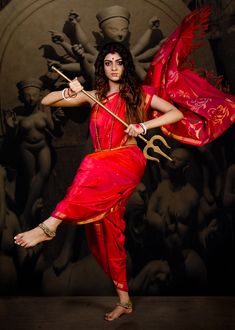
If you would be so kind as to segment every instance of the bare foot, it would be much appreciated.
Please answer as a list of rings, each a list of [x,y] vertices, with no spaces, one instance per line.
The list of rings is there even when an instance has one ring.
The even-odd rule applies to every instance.
[[[50,218],[38,226],[33,229],[19,234],[14,237],[15,242],[16,244],[26,248],[33,247],[39,243],[50,240],[55,236],[55,231],[58,225],[61,221],[57,219],[53,218]]]
[[[132,312],[133,311],[131,302],[127,303],[118,303],[116,307],[110,312],[105,314],[105,317],[104,317],[106,321],[112,321],[116,319],[117,319],[123,315],[127,314],[131,314]]]
[[[19,234],[14,237],[15,241],[16,244],[26,248],[32,247],[36,245],[41,242],[48,240],[51,240],[52,238],[45,234],[41,228],[40,227],[36,227],[33,229]]]

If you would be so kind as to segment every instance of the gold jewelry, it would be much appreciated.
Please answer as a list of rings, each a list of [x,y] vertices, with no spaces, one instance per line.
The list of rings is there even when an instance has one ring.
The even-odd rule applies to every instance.
[[[49,229],[49,228],[45,223],[41,223],[37,226],[42,229],[45,234],[50,237],[53,238],[56,236],[56,232]]]
[[[120,306],[126,309],[131,309],[132,307],[132,302],[130,301],[126,303],[119,302],[115,305]]]

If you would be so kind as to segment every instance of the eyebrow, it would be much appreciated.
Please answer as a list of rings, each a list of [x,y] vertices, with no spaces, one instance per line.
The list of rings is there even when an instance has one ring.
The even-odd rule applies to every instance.
[[[106,60],[103,61],[108,62],[113,62],[113,60],[104,59]],[[122,60],[122,58],[118,58],[120,59],[116,59],[115,62]]]

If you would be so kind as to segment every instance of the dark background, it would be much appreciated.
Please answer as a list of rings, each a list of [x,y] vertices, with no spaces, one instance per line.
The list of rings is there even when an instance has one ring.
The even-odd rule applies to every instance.
[[[82,158],[92,150],[88,133],[89,110],[85,108],[79,113],[73,109],[65,110],[62,116],[53,116],[55,127],[53,131],[45,131],[45,139],[50,151],[51,161],[49,175],[45,179],[41,193],[35,201],[32,213],[27,221],[22,220],[22,214],[27,197],[27,180],[24,176],[24,166],[19,155],[18,143],[23,137],[6,125],[6,117],[24,104],[18,98],[17,81],[34,78],[42,80],[42,95],[53,89],[60,88],[64,83],[48,70],[47,63],[48,59],[70,64],[66,51],[51,41],[49,30],[56,30],[66,35],[70,44],[74,43],[67,19],[70,9],[77,10],[81,16],[81,22],[94,45],[97,40],[93,32],[98,33],[99,29],[95,16],[100,9],[116,4],[126,7],[131,12],[130,37],[130,47],[135,44],[146,29],[150,17],[157,15],[160,20],[160,28],[164,37],[168,36],[186,14],[204,4],[211,4],[213,8],[206,37],[208,42],[193,57],[199,67],[209,71],[212,84],[221,83],[217,86],[234,95],[235,89],[234,43],[235,39],[234,5],[231,1],[134,1],[135,5],[121,1],[92,1],[85,7],[83,1],[32,1],[13,1],[1,1],[0,19],[1,23],[1,123],[1,173],[0,238],[1,242],[0,259],[0,295],[113,295],[114,291],[111,284],[88,251],[83,227],[61,225],[55,239],[27,251],[14,245],[13,240],[14,235],[25,227],[31,228],[49,216],[56,204],[64,195]],[[174,141],[168,139],[172,149],[170,153],[176,152],[179,168],[172,170],[163,159],[160,164],[149,162],[142,182],[131,198],[127,206],[126,218],[127,226],[126,230],[128,258],[128,271],[130,291],[135,295],[234,295],[235,283],[234,207],[233,198],[235,186],[234,145],[234,127],[232,127],[212,144],[201,148],[181,146]],[[176,190],[165,183],[173,183],[175,176],[179,177],[179,185]],[[173,217],[169,210],[171,207],[178,210]]]

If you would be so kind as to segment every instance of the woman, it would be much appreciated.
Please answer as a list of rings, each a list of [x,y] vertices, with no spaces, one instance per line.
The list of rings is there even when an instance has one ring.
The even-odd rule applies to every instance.
[[[85,157],[80,166],[74,180],[65,197],[56,207],[51,216],[37,227],[29,231],[19,234],[15,238],[16,244],[26,247],[31,247],[43,241],[52,239],[59,224],[63,221],[80,224],[86,224],[86,233],[89,246],[91,251],[106,273],[111,277],[119,297],[119,302],[113,310],[105,315],[106,320],[111,321],[121,316],[132,312],[132,306],[128,292],[126,273],[126,253],[124,247],[125,239],[124,235],[125,223],[123,219],[126,201],[139,183],[144,172],[146,161],[136,142],[136,137],[140,134],[145,134],[146,130],[181,120],[183,116],[181,112],[171,104],[153,94],[156,89],[145,86],[141,86],[138,80],[130,52],[121,44],[113,42],[104,46],[98,55],[95,65],[96,74],[95,79],[95,89],[89,93],[96,98],[117,115],[128,123],[126,130],[122,124],[82,92],[83,88],[77,79],[73,80],[65,90],[52,92],[42,99],[42,104],[59,107],[75,107],[88,102],[92,108],[90,123],[90,130],[95,152]],[[162,116],[148,121],[146,111],[150,107],[162,112]]]

